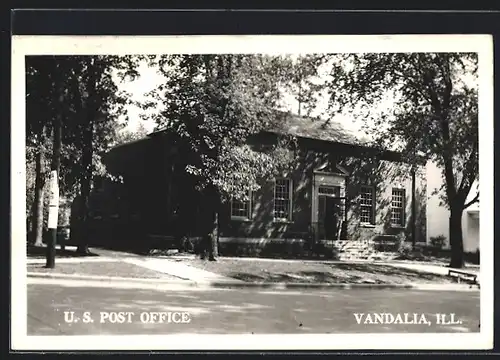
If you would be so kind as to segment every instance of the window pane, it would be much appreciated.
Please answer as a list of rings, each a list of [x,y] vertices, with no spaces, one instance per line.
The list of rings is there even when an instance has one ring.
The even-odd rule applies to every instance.
[[[360,191],[360,221],[363,223],[373,223],[374,204],[373,197],[373,187],[363,186]]]
[[[274,218],[279,219],[289,219],[291,214],[290,209],[290,202],[291,198],[290,189],[290,179],[276,179],[275,185],[274,198]]]
[[[232,199],[231,204],[231,216],[234,217],[250,218],[250,200],[244,201],[243,201]]]
[[[404,214],[405,202],[405,189],[392,189],[391,216],[391,224],[399,226],[404,226],[405,222]]]

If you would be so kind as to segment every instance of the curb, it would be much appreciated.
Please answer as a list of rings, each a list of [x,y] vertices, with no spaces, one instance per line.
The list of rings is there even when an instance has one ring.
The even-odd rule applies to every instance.
[[[278,290],[290,289],[288,290],[299,289],[321,289],[325,290],[330,289],[342,289],[346,290],[365,289],[374,289],[378,290],[393,289],[424,290],[449,291],[479,291],[479,287],[473,285],[451,284],[376,284],[362,283],[356,284],[328,283],[253,283],[213,282],[209,283],[210,287],[221,288],[241,289],[250,288],[274,289]]]
[[[165,285],[204,288],[235,289],[257,289],[280,290],[317,289],[341,289],[345,290],[364,289],[375,289],[380,290],[393,289],[397,289],[439,291],[480,291],[479,285],[449,284],[362,284],[322,283],[280,283],[258,282],[216,281],[206,281],[198,282],[190,280],[178,280],[155,278],[150,279],[144,278],[108,277],[103,276],[58,274],[54,273],[50,274],[27,272],[27,278],[43,278],[48,279],[93,281],[121,283],[129,283],[155,285]]]
[[[34,278],[56,279],[65,280],[72,280],[110,282],[144,283],[149,284],[169,284],[176,285],[195,286],[198,284],[196,282],[185,279],[178,278],[179,280],[156,278],[144,278],[122,277],[87,275],[66,274],[58,273],[47,273],[27,272],[27,278]]]

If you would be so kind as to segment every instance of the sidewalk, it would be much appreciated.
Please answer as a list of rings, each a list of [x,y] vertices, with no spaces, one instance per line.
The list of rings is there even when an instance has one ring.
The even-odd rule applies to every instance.
[[[320,280],[313,283],[296,282],[292,277],[275,282],[262,279],[262,281],[246,281],[219,274],[184,263],[180,259],[145,257],[125,257],[121,258],[111,257],[89,258],[62,258],[56,260],[56,268],[37,272],[28,270],[28,277],[34,279],[48,278],[62,281],[72,279],[86,281],[103,281],[108,283],[127,282],[144,282],[161,284],[170,282],[174,285],[202,287],[231,288],[262,288],[297,289],[340,288],[344,289],[359,288],[414,288],[442,290],[449,289],[466,289],[477,288],[468,285],[450,284],[426,284],[413,280],[401,283],[380,283],[376,282],[352,283],[327,282]],[[449,268],[437,265],[396,262],[376,262],[377,264],[429,274],[444,276],[448,275]],[[28,259],[28,264],[40,264],[45,263],[45,259]],[[349,264],[345,261],[329,261],[329,263],[336,263]],[[78,270],[72,264],[80,264],[83,270]],[[139,267],[135,270],[128,269],[125,265]],[[277,263],[297,260],[278,260]],[[57,264],[62,264],[58,272]],[[253,259],[238,258],[244,261]],[[273,261],[271,258],[265,261]]]
[[[411,270],[416,271],[423,273],[430,273],[438,275],[447,276],[450,269],[448,266],[443,266],[432,264],[415,263],[393,262],[381,263],[388,266],[389,266]],[[479,268],[467,268],[462,270],[469,273],[477,275],[477,282],[480,283],[480,273]]]
[[[81,277],[76,274],[65,274],[57,271],[57,264],[79,264],[100,263],[107,266],[109,270],[110,263],[118,263],[129,264],[161,274],[177,278],[180,280],[198,283],[208,283],[212,282],[223,283],[243,283],[243,281],[224,276],[181,263],[178,261],[161,258],[151,258],[125,257],[121,258],[111,257],[90,257],[86,258],[62,258],[56,259],[56,268],[48,274],[28,272],[28,276],[41,277],[50,275],[53,276],[66,277],[70,276]],[[46,259],[27,259],[27,265],[42,265],[46,263]],[[107,275],[102,278],[112,278]],[[91,275],[83,275],[87,277]]]
[[[213,282],[239,282],[244,283],[242,281],[227,277],[207,271],[175,261],[170,260],[163,258],[158,259],[154,258],[141,259],[135,258],[131,258],[122,260],[125,262],[155,271],[167,274],[186,280],[193,281],[198,283]]]
[[[371,263],[416,271],[422,273],[428,273],[443,276],[447,276],[450,269],[445,263],[441,264],[422,262],[417,261],[413,262],[400,260],[390,261],[355,260],[351,261],[333,260],[319,260],[313,259],[309,260],[279,259],[254,258],[250,257],[225,257],[225,259],[235,259],[239,261],[244,261],[253,262],[257,261],[262,262],[282,262],[291,263],[299,261],[304,262],[319,262],[333,264],[358,263]],[[477,281],[479,282],[480,269],[479,265],[471,265],[461,270],[469,273],[477,275]],[[172,255],[167,258],[173,261],[181,261],[187,259],[194,259],[195,255]]]

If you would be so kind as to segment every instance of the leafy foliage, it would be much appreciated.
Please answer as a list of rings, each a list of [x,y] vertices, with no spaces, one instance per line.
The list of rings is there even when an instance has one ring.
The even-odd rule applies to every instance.
[[[117,131],[113,141],[113,146],[121,145],[130,142],[136,141],[144,138],[148,135],[148,131],[143,124],[139,124],[135,130],[122,129],[121,131]]]
[[[56,116],[62,116],[63,132],[61,160],[61,189],[63,193],[74,193],[79,185],[79,179],[86,166],[91,166],[94,173],[101,174],[105,171],[99,158],[112,144],[120,127],[116,120],[121,116],[126,115],[126,107],[130,102],[128,93],[119,92],[116,81],[132,80],[139,75],[136,70],[139,58],[130,56],[37,56],[27,58],[27,142],[37,147],[46,146],[46,154],[50,154],[52,122]],[[87,131],[92,131],[92,146],[94,154],[91,165],[81,163],[82,151],[86,146],[83,134]],[[93,120],[93,129],[89,129],[89,115]],[[40,132],[40,127],[45,130],[42,142]]]
[[[346,110],[354,117],[361,118],[365,124],[365,129],[371,136],[374,145],[386,149],[400,151],[410,163],[416,163],[419,156],[434,161],[443,171],[443,183],[442,192],[444,203],[450,207],[453,202],[459,201],[465,209],[464,202],[474,181],[478,179],[478,150],[477,53],[372,53],[368,54],[337,54],[312,57],[302,60],[316,65],[328,63],[331,70],[329,76],[323,84],[329,91],[329,112],[333,115]]]
[[[469,202],[465,203],[474,182],[478,180],[478,87],[477,80],[478,58],[476,53],[372,53],[368,54],[332,54],[308,57],[301,61],[318,65],[328,64],[331,71],[322,85],[327,89],[329,96],[329,113],[333,115],[343,112],[350,112],[353,117],[361,118],[365,125],[365,129],[371,135],[374,146],[399,151],[412,164],[417,164],[421,158],[435,162],[442,170],[443,185],[439,191],[442,201],[450,210],[450,242],[453,254],[450,266],[460,268],[463,264],[463,243],[460,218],[464,209],[479,199],[479,194]]]
[[[119,81],[133,79],[138,76],[136,68],[141,57],[129,56],[32,56],[26,58],[26,138],[27,150],[26,154],[27,168],[27,212],[31,210],[34,199],[34,178],[41,178],[43,184],[47,176],[52,156],[52,139],[55,120],[59,118],[62,125],[62,144],[60,162],[59,184],[61,195],[70,200],[83,190],[82,186],[86,178],[85,187],[89,187],[93,175],[108,175],[101,161],[101,155],[112,145],[118,131],[121,127],[116,120],[120,117],[126,115],[126,107],[130,102],[128,94],[119,91],[117,84]],[[36,155],[41,153],[43,167],[37,172],[34,164]]]
[[[438,235],[438,236],[431,237],[430,240],[431,246],[438,249],[442,249],[445,246],[446,242],[446,236],[442,235]]]
[[[176,135],[183,147],[183,152],[186,156],[185,170],[195,178],[199,189],[211,188],[216,190],[225,201],[231,197],[246,198],[249,189],[258,189],[259,180],[275,172],[287,157],[283,150],[283,142],[276,144],[263,151],[247,144],[248,138],[271,126],[277,121],[275,110],[282,95],[280,88],[288,82],[291,63],[288,58],[257,55],[169,55],[160,57],[156,63],[165,79],[164,83],[156,90],[150,94],[151,100],[146,107],[156,107],[159,101],[163,110],[155,118],[158,127]]]

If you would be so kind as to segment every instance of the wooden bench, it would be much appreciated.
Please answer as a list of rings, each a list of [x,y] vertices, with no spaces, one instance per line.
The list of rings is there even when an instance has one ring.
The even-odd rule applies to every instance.
[[[477,283],[477,275],[475,274],[460,270],[454,269],[450,269],[448,273],[448,276],[452,277],[456,277],[459,283],[462,280],[466,281],[470,283],[475,284]]]

